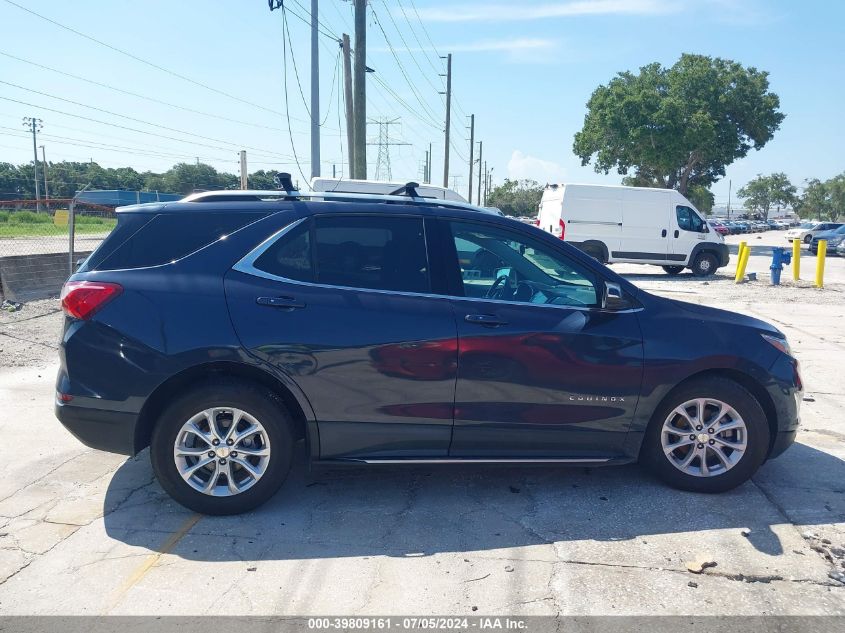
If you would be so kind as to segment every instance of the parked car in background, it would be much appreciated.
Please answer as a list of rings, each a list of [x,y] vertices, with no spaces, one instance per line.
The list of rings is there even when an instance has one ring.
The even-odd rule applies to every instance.
[[[722,222],[713,220],[709,220],[708,223],[713,230],[721,235],[726,235],[730,234],[730,231],[726,225]]]
[[[839,228],[814,234],[808,248],[812,254],[817,254],[818,250],[819,242],[824,239],[827,243],[827,254],[836,254],[836,248],[842,243],[845,238],[845,225],[839,226]]]
[[[816,234],[835,229],[840,227],[843,223],[819,222],[806,222],[801,224],[797,227],[788,231],[785,236],[787,240],[791,241],[795,239],[799,239],[806,244],[810,244],[813,238]]]
[[[543,191],[538,214],[538,227],[576,246],[602,263],[626,262],[659,265],[669,274],[678,274],[688,267],[697,277],[711,275],[729,262],[728,248],[720,234],[710,229],[707,223],[691,203],[676,190],[617,186],[570,184],[549,184]]]
[[[836,248],[836,252],[838,256],[845,256],[845,240],[842,240]]]
[[[409,183],[405,197],[294,191],[288,175],[286,193],[230,190],[195,194],[175,203],[139,205],[118,210],[118,226],[65,284],[62,293],[64,320],[54,404],[58,418],[81,442],[98,449],[134,455],[148,447],[153,470],[163,489],[184,506],[209,515],[248,512],[270,498],[283,484],[299,450],[309,462],[350,465],[536,463],[587,466],[641,462],[669,485],[697,492],[722,492],[746,482],[764,462],[784,452],[796,439],[803,388],[798,364],[782,331],[754,317],[649,294],[571,245],[541,230],[457,201],[422,198]],[[702,504],[700,497],[678,503]]]

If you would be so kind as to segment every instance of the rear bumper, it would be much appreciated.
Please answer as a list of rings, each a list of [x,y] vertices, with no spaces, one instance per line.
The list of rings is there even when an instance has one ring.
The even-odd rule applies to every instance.
[[[56,416],[65,428],[84,444],[95,449],[132,456],[135,452],[135,431],[138,418],[137,414],[80,407],[56,402],[55,407]]]

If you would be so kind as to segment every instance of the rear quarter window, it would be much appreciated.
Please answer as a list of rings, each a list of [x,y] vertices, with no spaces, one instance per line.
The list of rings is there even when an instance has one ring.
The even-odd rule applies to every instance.
[[[148,267],[176,261],[263,217],[266,213],[189,213],[157,214],[143,224],[129,214],[126,218],[126,226],[136,229],[130,233],[120,230],[123,223],[120,217],[118,227],[84,265],[86,270],[115,270]]]

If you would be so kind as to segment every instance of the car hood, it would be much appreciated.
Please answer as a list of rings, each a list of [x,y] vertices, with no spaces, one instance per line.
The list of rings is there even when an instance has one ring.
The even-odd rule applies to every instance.
[[[701,318],[712,325],[726,324],[726,325],[746,327],[773,334],[781,338],[785,338],[784,334],[776,327],[760,319],[739,313],[681,301],[673,299],[667,299],[678,309]]]

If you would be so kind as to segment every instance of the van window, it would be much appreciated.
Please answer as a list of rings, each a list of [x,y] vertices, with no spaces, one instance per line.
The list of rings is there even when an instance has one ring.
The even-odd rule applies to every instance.
[[[687,206],[678,205],[676,208],[677,217],[677,221],[679,228],[686,231],[699,232],[706,232],[704,222],[693,209]]]

